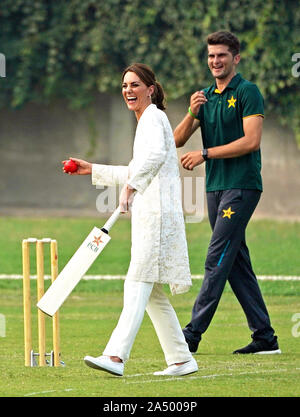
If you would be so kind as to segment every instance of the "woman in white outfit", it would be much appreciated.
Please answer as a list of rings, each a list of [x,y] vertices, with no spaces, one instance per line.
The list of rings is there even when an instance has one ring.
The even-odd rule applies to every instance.
[[[172,130],[164,110],[164,95],[162,87],[155,79],[155,75],[147,65],[137,63],[130,66],[124,71],[122,79],[122,93],[129,110],[134,111],[138,121],[133,150],[133,158],[127,167],[95,164],[71,157],[78,165],[78,171],[70,175],[82,175],[91,174],[93,184],[109,186],[124,184],[120,195],[119,202],[121,213],[127,212],[131,207],[132,215],[132,236],[131,259],[124,286],[124,300],[123,309],[118,322],[102,355],[98,357],[87,356],[83,359],[88,366],[122,376],[124,371],[124,364],[129,358],[132,346],[143,319],[146,310],[153,324],[163,350],[168,368],[153,374],[158,375],[183,375],[198,371],[197,363],[191,354],[186,343],[176,314],[163,290],[163,284],[169,284],[172,294],[187,292],[191,285],[191,280],[181,196],[181,186],[176,149]]]

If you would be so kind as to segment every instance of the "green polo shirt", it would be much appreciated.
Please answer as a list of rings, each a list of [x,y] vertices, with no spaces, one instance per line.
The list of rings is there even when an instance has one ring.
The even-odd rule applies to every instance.
[[[203,90],[208,101],[201,106],[197,118],[199,118],[204,148],[208,148],[227,144],[244,136],[243,123],[244,118],[255,115],[264,115],[264,103],[262,95],[256,85],[242,78],[240,74],[236,74],[222,93],[217,88],[215,84]],[[209,159],[206,163],[206,191],[216,191],[237,188],[262,190],[261,167],[261,156],[260,149],[243,156],[233,158],[221,159]]]

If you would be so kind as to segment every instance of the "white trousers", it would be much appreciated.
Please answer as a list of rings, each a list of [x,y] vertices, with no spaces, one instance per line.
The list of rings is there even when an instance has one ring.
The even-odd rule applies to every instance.
[[[129,359],[130,354],[135,338],[140,327],[146,310],[154,326],[168,366],[175,363],[185,362],[191,360],[192,356],[189,350],[176,314],[168,298],[164,292],[162,284],[141,282],[129,280],[125,280],[124,287],[124,298],[123,309],[118,322],[102,355],[113,356],[117,356],[125,362]]]

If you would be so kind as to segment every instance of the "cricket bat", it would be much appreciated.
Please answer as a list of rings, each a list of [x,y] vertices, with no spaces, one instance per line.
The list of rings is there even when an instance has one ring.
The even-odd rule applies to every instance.
[[[120,215],[120,208],[118,207],[113,213],[101,229],[94,227],[90,233],[51,285],[42,297],[37,304],[38,308],[49,316],[53,316],[64,302],[81,279],[99,255],[110,240],[109,231]]]

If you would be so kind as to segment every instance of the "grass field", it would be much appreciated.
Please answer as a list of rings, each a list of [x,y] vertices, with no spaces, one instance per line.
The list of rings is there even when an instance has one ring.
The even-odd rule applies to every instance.
[[[59,252],[59,264],[61,269],[90,231],[95,225],[99,227],[103,226],[103,219],[91,218],[76,219],[54,218],[27,219],[6,217],[0,219],[0,274],[18,274],[22,273],[21,240],[28,237],[50,237],[58,240]],[[300,275],[299,254],[300,222],[283,222],[267,220],[251,221],[247,229],[247,240],[251,253],[252,262],[257,274],[262,275]],[[120,219],[109,233],[112,238],[108,249],[101,254],[101,262],[95,262],[88,274],[126,274],[128,266],[130,253],[130,222],[126,219]],[[192,274],[199,274],[203,273],[205,257],[211,233],[210,227],[207,221],[196,224],[186,224],[187,236],[191,269]]]
[[[200,371],[189,376],[173,378],[154,377],[152,372],[165,368],[163,355],[151,323],[146,315],[133,347],[131,358],[126,365],[125,376],[120,378],[90,369],[81,360],[86,354],[100,355],[119,316],[122,306],[123,280],[107,281],[82,281],[77,287],[61,309],[61,344],[62,358],[66,363],[66,367],[56,368],[24,368],[23,334],[22,284],[20,280],[0,280],[0,312],[6,319],[6,336],[0,338],[0,397],[198,397],[300,397],[300,336],[298,323],[292,321],[293,316],[300,311],[300,281],[264,281],[260,284],[283,354],[279,355],[236,356],[231,354],[233,350],[250,342],[250,333],[243,313],[229,286],[226,287],[216,314],[200,345],[196,358]],[[100,222],[95,219],[38,219],[2,218],[0,232],[0,274],[21,274],[21,240],[26,237],[51,237],[58,240],[59,250],[59,264],[60,270],[93,226]],[[270,221],[252,221],[248,228],[248,240],[254,268],[258,275],[299,275],[299,249],[300,223],[289,223]],[[90,269],[89,274],[125,274],[128,266],[130,249],[130,223],[126,220],[120,220],[111,231],[112,240],[94,266]],[[195,225],[187,224],[187,232],[192,274],[202,274],[210,233],[208,222]],[[170,298],[183,327],[189,320],[191,308],[202,281],[194,279],[193,288],[189,293]],[[47,331],[50,339],[51,321],[47,317]],[[31,289],[35,294],[35,280]],[[36,317],[32,324],[36,329]],[[35,334],[35,350],[37,338]]]

